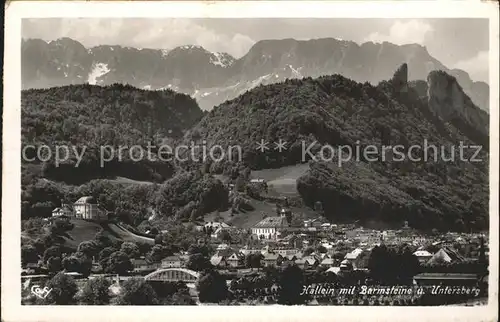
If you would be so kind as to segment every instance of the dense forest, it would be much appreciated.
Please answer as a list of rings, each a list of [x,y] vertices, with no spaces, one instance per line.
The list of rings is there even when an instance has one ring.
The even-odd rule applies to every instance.
[[[117,219],[135,227],[150,218],[175,220],[181,222],[198,220],[204,213],[216,210],[226,210],[228,206],[228,194],[224,184],[209,175],[196,171],[178,173],[162,184],[137,184],[121,183],[114,180],[104,179],[95,179],[79,186],[66,184],[62,182],[55,182],[42,178],[37,179],[25,187],[22,192],[22,218],[26,219],[34,217],[49,217],[54,208],[60,206],[61,200],[67,203],[72,203],[82,196],[93,196],[102,207],[113,212]]]
[[[23,183],[29,182],[35,177],[42,176],[49,179],[75,184],[83,183],[94,178],[112,177],[120,175],[139,180],[148,180],[161,182],[172,175],[173,169],[171,164],[144,159],[138,162],[131,160],[129,151],[122,152],[123,160],[117,160],[118,153],[101,167],[100,156],[102,146],[111,146],[115,152],[120,147],[156,145],[170,139],[182,136],[183,132],[200,120],[203,115],[195,100],[188,95],[180,94],[170,90],[152,91],[141,90],[127,85],[116,84],[104,87],[85,84],[37,90],[27,90],[22,92],[22,146],[34,145],[36,148],[46,144],[54,151],[56,146],[61,145],[70,147],[70,159],[56,166],[53,158],[46,163],[37,162],[36,151],[31,148],[26,150],[26,157],[35,162],[23,162]],[[73,147],[84,156],[76,168],[78,160],[72,151]]]
[[[56,146],[68,146],[71,152],[74,147],[83,156],[80,162],[72,152],[67,161],[55,165],[54,154],[48,162],[40,162],[34,148],[27,149],[25,157],[34,161],[22,160],[22,210],[23,218],[38,216],[50,216],[52,209],[60,205],[61,199],[71,203],[83,195],[94,195],[104,207],[115,212],[127,222],[136,224],[149,215],[147,210],[153,207],[154,193],[159,186],[153,184],[149,185],[125,184],[112,180],[119,176],[137,180],[161,183],[175,175],[175,165],[169,162],[145,159],[139,161],[131,160],[128,151],[122,154],[123,159],[118,161],[117,152],[114,159],[100,165],[100,146],[109,146],[116,150],[121,146],[141,145],[145,147],[150,143],[155,146],[181,137],[185,131],[199,121],[203,115],[195,100],[189,96],[169,90],[157,91],[140,90],[131,86],[118,84],[103,87],[85,84],[34,90],[22,91],[22,145],[39,147],[43,145],[50,147],[53,154]],[[178,202],[177,208],[185,205]],[[176,208],[171,208],[175,215]]]
[[[186,136],[190,140],[206,140],[209,144],[218,144],[223,146],[240,145],[243,151],[243,161],[253,169],[276,168],[310,161],[311,167],[307,174],[298,180],[298,190],[305,202],[312,207],[318,200],[324,204],[326,214],[332,219],[349,218],[366,220],[409,221],[414,227],[427,228],[435,227],[462,230],[485,228],[488,222],[488,137],[457,116],[444,120],[430,105],[420,82],[409,84],[404,92],[392,79],[376,85],[357,83],[337,74],[314,79],[310,78],[288,80],[282,83],[258,87],[215,108]],[[426,162],[414,162],[407,159],[403,162],[390,157],[370,163],[363,156],[339,166],[335,156],[330,162],[315,162],[307,152],[302,159],[304,148],[315,142],[311,155],[316,155],[325,144],[334,147],[346,145],[354,149],[375,146],[382,152],[382,146],[402,145],[402,152],[407,153],[411,146],[424,146],[424,141],[439,148],[436,153],[431,151]],[[483,150],[476,156],[483,162],[469,162],[460,160],[458,147],[461,142],[465,145],[481,145]],[[280,139],[287,142],[287,150],[280,152],[271,145]],[[254,146],[262,140],[270,142],[270,149],[260,152]],[[475,149],[464,149],[464,159],[472,158]],[[411,151],[414,157],[425,157],[422,149]],[[455,146],[453,162],[444,160],[450,158],[452,146]]]

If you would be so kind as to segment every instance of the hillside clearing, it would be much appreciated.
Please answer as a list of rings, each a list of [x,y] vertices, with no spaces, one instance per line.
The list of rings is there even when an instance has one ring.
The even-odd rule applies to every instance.
[[[102,230],[105,236],[115,239],[126,241],[147,243],[154,244],[154,239],[141,236],[134,234],[118,224],[112,223],[101,223],[88,221],[77,219],[72,219],[71,221],[74,225],[74,229],[67,231],[63,237],[65,241],[65,246],[76,249],[81,242],[92,240],[98,232]]]

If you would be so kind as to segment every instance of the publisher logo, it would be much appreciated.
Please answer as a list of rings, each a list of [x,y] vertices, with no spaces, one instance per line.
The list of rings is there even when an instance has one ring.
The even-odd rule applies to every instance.
[[[38,285],[33,285],[31,288],[31,293],[38,297],[42,299],[44,299],[49,295],[52,290],[47,287],[42,288]]]

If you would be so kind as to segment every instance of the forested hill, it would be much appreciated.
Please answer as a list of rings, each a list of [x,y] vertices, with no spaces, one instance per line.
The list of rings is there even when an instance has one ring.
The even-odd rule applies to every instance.
[[[280,83],[256,88],[215,108],[190,133],[186,139],[196,138],[224,146],[241,145],[243,152],[244,162],[255,169],[278,167],[302,162],[302,143],[307,147],[316,140],[316,147],[310,150],[316,154],[322,145],[362,147],[375,144],[381,152],[381,145],[402,145],[406,154],[412,145],[423,146],[425,141],[438,147],[438,161],[431,157],[427,162],[397,161],[388,156],[385,161],[369,162],[361,156],[360,160],[348,162],[339,167],[335,159],[330,162],[312,162],[310,171],[298,181],[298,189],[306,203],[312,205],[318,200],[323,202],[327,214],[334,217],[367,218],[382,218],[386,220],[409,220],[413,225],[450,226],[450,221],[460,229],[486,225],[488,218],[488,117],[467,98],[454,78],[441,72],[430,74],[427,84],[407,84],[407,66],[403,65],[391,80],[373,86],[368,83],[358,83],[338,75],[315,78],[293,79]],[[459,159],[459,143],[466,145],[483,145],[482,151],[476,156],[483,162],[464,162]],[[440,146],[445,148],[445,157],[449,159],[451,146],[455,146],[455,161],[442,161]],[[269,149],[263,152],[256,150],[256,144],[262,140],[269,143]],[[287,149],[281,152],[274,149],[274,142],[287,141]],[[476,150],[466,148],[464,158],[471,158]],[[423,150],[418,150],[412,155],[423,157]],[[421,85],[432,87],[422,91]]]
[[[57,169],[52,162],[47,162],[43,167],[45,177],[72,183],[79,183],[95,178],[121,175],[141,180],[163,181],[171,175],[171,165],[143,162],[127,162],[128,153],[124,153],[125,161],[119,164],[111,162],[104,168],[99,168],[98,147],[108,145],[113,147],[139,145],[147,146],[147,142],[157,143],[168,138],[181,137],[185,131],[201,119],[203,113],[194,99],[187,95],[177,93],[171,90],[151,91],[138,89],[128,85],[116,84],[102,87],[85,84],[22,91],[22,145],[47,145],[53,147],[60,145],[75,146],[79,148],[87,147],[82,163],[78,168],[74,167],[75,162],[74,157]],[[28,150],[32,155],[34,150]]]
[[[358,83],[339,75],[324,76],[317,78],[290,79],[281,83],[257,87],[233,100],[227,101],[208,113],[187,135],[188,140],[206,140],[209,146],[216,144],[224,146],[240,145],[243,151],[244,162],[256,169],[269,168],[301,163],[302,140],[335,146],[347,144],[353,146],[359,141],[359,145],[380,144],[422,145],[425,139],[430,143],[449,146],[463,141],[472,144],[480,144],[484,146],[484,150],[488,150],[488,114],[476,107],[463,92],[453,77],[443,72],[430,72],[429,82],[407,83],[405,75],[401,75],[405,88],[405,92],[398,91],[393,80],[381,82],[378,86],[373,86],[368,83]],[[287,142],[287,149],[281,152],[274,150],[274,143],[280,139]],[[268,149],[262,153],[256,150],[256,144],[262,140],[269,142]],[[429,90],[431,97],[426,97]],[[453,92],[448,88],[456,88]]]

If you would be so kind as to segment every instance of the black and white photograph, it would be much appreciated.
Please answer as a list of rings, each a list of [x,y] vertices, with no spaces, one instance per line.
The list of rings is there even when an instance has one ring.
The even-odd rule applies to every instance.
[[[498,257],[492,257],[498,247],[498,205],[498,167],[498,49],[490,46],[498,41],[498,10],[491,15],[411,17],[362,17],[254,16],[118,16],[110,11],[108,16],[54,14],[17,18],[21,30],[16,40],[18,85],[12,99],[17,107],[4,106],[4,156],[17,161],[15,181],[3,180],[3,189],[11,192],[10,204],[3,198],[2,225],[16,241],[8,246],[18,273],[7,277],[9,285],[18,285],[20,307],[109,306],[176,306],[205,307],[215,306],[308,307],[346,307],[353,311],[371,307],[398,307],[485,308],[498,300]],[[478,4],[479,12],[498,9],[493,3]],[[10,137],[5,128],[16,124],[18,133]],[[5,216],[18,216],[13,226]],[[6,288],[2,274],[2,299]]]

